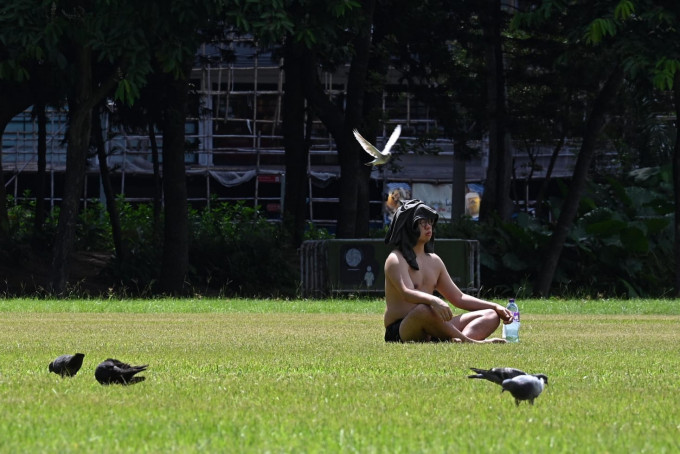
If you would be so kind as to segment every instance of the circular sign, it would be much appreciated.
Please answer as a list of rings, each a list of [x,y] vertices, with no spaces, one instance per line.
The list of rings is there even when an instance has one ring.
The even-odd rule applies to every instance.
[[[360,250],[356,248],[351,248],[346,252],[345,257],[346,263],[351,267],[355,267],[361,262],[362,258],[362,254]]]

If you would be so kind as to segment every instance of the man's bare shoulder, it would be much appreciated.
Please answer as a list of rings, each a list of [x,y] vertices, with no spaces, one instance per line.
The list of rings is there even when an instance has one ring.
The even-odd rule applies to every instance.
[[[388,260],[393,260],[400,261],[404,259],[404,257],[402,253],[398,249],[394,249],[388,254],[387,259]]]
[[[385,262],[385,267],[392,266],[397,266],[404,261],[404,258],[401,252],[395,249],[396,250],[391,251],[388,255]]]
[[[443,264],[443,260],[435,253],[434,252],[426,254],[430,257],[430,259],[436,262],[441,263]]]
[[[427,260],[423,264],[427,269],[438,274],[446,271],[446,267],[443,261],[437,254],[433,253],[426,254]]]

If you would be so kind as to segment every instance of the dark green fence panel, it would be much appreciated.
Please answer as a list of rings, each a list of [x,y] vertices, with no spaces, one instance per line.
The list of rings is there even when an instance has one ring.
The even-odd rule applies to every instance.
[[[328,240],[305,241],[300,249],[301,276],[303,296],[321,296],[333,293],[373,293],[384,294],[384,261],[393,248],[387,246],[382,239],[334,239]],[[435,244],[435,253],[441,257],[455,283],[466,293],[477,293],[480,287],[479,264],[479,242],[472,240],[438,239]]]

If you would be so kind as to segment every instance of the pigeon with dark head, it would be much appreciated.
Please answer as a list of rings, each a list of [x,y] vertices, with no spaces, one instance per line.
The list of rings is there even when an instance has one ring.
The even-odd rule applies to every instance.
[[[95,371],[95,377],[98,382],[103,385],[113,384],[130,385],[144,381],[146,377],[134,375],[147,369],[148,365],[133,366],[122,362],[116,359],[109,358],[98,365]]]
[[[541,393],[547,383],[547,377],[543,374],[536,374],[534,375],[520,375],[503,381],[501,385],[503,389],[501,392],[507,391],[511,393],[515,400],[516,405],[519,406],[520,402],[527,399],[532,406],[535,400]]]
[[[81,353],[77,353],[72,355],[68,354],[61,355],[49,364],[49,371],[64,377],[70,377],[75,376],[82,366],[83,360],[85,355]]]

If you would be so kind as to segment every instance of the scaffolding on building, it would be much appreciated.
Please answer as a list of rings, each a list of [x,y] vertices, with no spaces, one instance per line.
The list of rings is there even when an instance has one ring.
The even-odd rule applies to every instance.
[[[285,193],[285,174],[282,114],[284,75],[282,60],[258,49],[249,40],[235,40],[221,46],[203,45],[199,52],[200,60],[206,62],[192,71],[193,97],[192,108],[185,127],[187,150],[185,157],[189,202],[195,205],[208,205],[213,201],[244,201],[262,209],[270,219],[280,219]],[[116,126],[107,114],[102,119],[107,155],[107,164],[111,171],[114,189],[130,202],[144,202],[153,200],[153,169],[149,136],[146,132],[132,133]],[[309,192],[308,214],[311,222],[333,225],[339,199],[337,185],[340,175],[335,142],[321,121],[312,118],[310,135],[311,143],[307,162],[299,163],[306,167]],[[380,225],[384,220],[383,206],[386,184],[392,181],[409,183],[450,184],[453,174],[453,148],[449,140],[439,140],[436,145],[440,152],[430,155],[403,154],[399,158],[400,171],[373,170],[371,180],[371,219]],[[38,140],[36,121],[28,110],[13,119],[3,135],[2,161],[7,191],[17,199],[29,196],[36,177]],[[393,87],[384,91],[382,105],[385,122],[377,140],[379,146],[384,144],[395,125],[403,125],[402,140],[406,142],[437,130],[437,123],[427,107],[407,92]],[[64,139],[67,121],[66,112],[51,108],[48,113],[47,144],[47,173],[49,180],[49,204],[52,208],[59,203],[66,158]],[[90,158],[83,199],[103,199],[97,157]],[[347,92],[345,72],[323,73],[322,81],[329,96],[342,97]],[[481,142],[479,156],[466,164],[468,181],[481,182],[485,173],[485,147]],[[569,175],[575,159],[574,147],[565,146],[556,170]],[[547,146],[538,159],[547,164],[552,147]],[[220,57],[226,52],[234,56],[228,63]],[[521,170],[523,165],[520,157],[515,166]],[[532,176],[540,178],[540,170]]]

